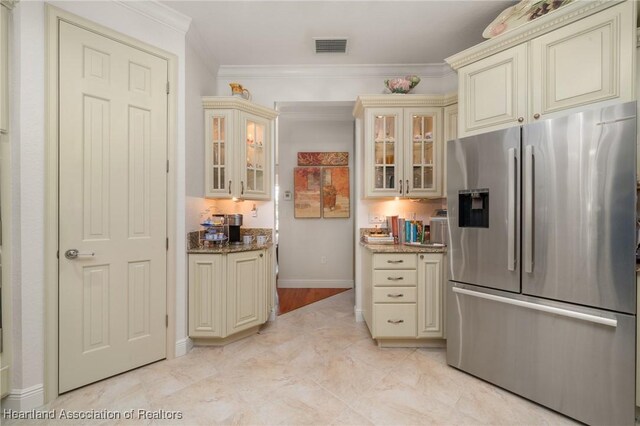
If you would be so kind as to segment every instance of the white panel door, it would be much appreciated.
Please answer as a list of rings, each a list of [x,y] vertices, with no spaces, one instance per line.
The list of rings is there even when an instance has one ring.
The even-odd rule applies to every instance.
[[[635,99],[633,91],[633,55],[620,55],[633,49],[631,44],[635,39],[627,36],[635,26],[635,15],[632,2],[626,2],[539,37],[531,41],[531,67],[532,71],[530,121],[568,114],[572,108],[583,109],[585,105],[606,101],[618,103]]]
[[[62,21],[60,25],[59,76],[60,86],[59,105],[59,391],[64,392],[165,357],[166,325],[166,258],[167,64],[166,60]],[[78,258],[68,259],[64,254],[73,248],[79,252]]]
[[[443,337],[444,326],[442,305],[443,301],[442,293],[443,289],[443,255],[439,254],[419,254],[418,275],[418,337],[438,338]]]
[[[264,252],[260,250],[227,254],[227,336],[240,331],[245,330],[263,323],[264,297],[265,288],[264,271]]]
[[[527,75],[527,44],[522,44],[486,58],[464,67],[459,70],[459,119],[458,136],[462,137],[517,125],[526,120],[526,106],[528,84]]]

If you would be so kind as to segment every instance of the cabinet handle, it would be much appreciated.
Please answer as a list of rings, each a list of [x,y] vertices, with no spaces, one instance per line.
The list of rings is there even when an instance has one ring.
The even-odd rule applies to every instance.
[[[386,279],[393,281],[398,281],[403,280],[403,277],[389,277]]]
[[[387,260],[387,263],[394,264],[404,263],[403,262],[403,260]]]
[[[521,123],[524,122],[524,117],[518,117],[517,121]]]
[[[409,194],[409,181],[407,178],[406,183],[406,194]]]
[[[244,193],[244,183],[245,182],[241,181],[241,195],[245,194]]]
[[[533,116],[536,120],[540,118],[540,114],[539,113],[535,113]]]
[[[420,257],[420,259],[424,259],[424,255],[421,254]]]
[[[261,252],[261,254],[259,254],[259,257],[263,257],[264,256]]]
[[[232,181],[230,179],[229,181],[229,188],[228,192],[230,195],[232,191],[231,190]]]
[[[403,193],[403,182],[400,178],[399,183],[399,192],[401,196]]]
[[[390,319],[386,321],[391,324],[399,324],[404,323],[404,320],[401,319],[397,320],[392,320]]]
[[[395,298],[399,298],[404,296],[404,295],[400,293],[395,293],[397,294],[387,294],[387,297]]]

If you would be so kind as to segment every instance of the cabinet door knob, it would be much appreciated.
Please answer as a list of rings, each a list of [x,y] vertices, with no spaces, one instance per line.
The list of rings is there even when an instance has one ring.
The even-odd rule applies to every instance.
[[[534,119],[538,119],[540,118],[540,114],[538,113],[536,113],[533,115]]]
[[[524,121],[524,117],[518,117],[517,121],[521,123]]]
[[[261,252],[261,254],[259,254],[259,257],[263,257],[264,256]]]
[[[420,259],[424,259],[424,255],[421,254],[420,257]]]

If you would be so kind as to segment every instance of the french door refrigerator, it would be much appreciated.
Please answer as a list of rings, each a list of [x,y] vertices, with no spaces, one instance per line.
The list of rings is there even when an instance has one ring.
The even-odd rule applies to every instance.
[[[628,103],[447,142],[450,279],[447,290],[447,360],[450,365],[588,424],[634,424],[635,406],[636,309],[635,236],[636,208],[636,103]]]

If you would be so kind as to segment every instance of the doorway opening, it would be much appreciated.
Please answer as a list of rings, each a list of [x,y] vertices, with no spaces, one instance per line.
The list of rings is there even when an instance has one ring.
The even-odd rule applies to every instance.
[[[275,213],[278,268],[277,273],[277,284],[279,315],[283,314],[350,289],[354,287],[354,259],[355,205],[353,201],[354,185],[355,121],[352,114],[353,102],[281,102],[276,104],[279,112],[276,143],[276,186]],[[322,159],[299,161],[299,153],[334,153]]]

